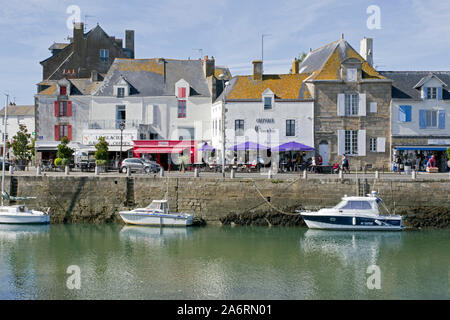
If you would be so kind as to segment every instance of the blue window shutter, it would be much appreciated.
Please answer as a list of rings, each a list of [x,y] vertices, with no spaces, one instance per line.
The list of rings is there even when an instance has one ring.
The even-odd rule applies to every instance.
[[[422,129],[426,128],[426,110],[419,110],[419,127]]]
[[[408,105],[409,106],[405,106],[406,120],[406,122],[411,122],[412,118],[412,107]]]
[[[401,106],[403,105],[399,106],[399,110],[398,119],[400,122],[405,122],[406,120],[406,115],[405,106]]]
[[[442,89],[443,89],[442,87],[438,87],[437,90],[437,98],[438,100],[442,100]]]
[[[445,110],[439,110],[438,115],[438,120],[439,118],[438,123],[439,129],[445,129]]]

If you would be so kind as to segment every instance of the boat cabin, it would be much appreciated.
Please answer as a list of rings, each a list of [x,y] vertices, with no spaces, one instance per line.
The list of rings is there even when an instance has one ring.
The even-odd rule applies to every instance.
[[[151,204],[145,208],[161,212],[167,214],[169,213],[169,205],[167,200],[153,200]]]

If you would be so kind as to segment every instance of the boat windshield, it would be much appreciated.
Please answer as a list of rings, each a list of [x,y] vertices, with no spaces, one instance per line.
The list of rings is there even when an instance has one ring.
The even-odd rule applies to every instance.
[[[151,204],[146,207],[146,208],[150,209],[163,210],[163,204],[159,202],[152,202]]]
[[[379,213],[382,215],[388,215],[392,214],[390,212],[384,203],[381,199],[377,198],[376,202],[377,202],[379,210]]]

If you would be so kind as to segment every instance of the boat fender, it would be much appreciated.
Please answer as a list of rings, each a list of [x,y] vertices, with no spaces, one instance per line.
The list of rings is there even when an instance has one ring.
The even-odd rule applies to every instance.
[[[353,217],[352,220],[352,224],[355,225],[356,225],[356,217]]]
[[[380,225],[380,226],[384,224],[380,221],[376,219],[374,222],[378,225]]]

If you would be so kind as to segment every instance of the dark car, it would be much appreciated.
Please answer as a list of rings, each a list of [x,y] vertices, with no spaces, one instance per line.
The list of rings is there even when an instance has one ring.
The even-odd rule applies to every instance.
[[[132,172],[143,172],[147,173],[154,172],[158,172],[160,168],[158,164],[144,159],[138,158],[128,158],[123,160],[120,166],[120,172],[125,173],[129,170]]]
[[[7,159],[4,163],[5,163],[5,171],[8,170],[9,170],[9,168],[12,164]],[[3,169],[3,158],[0,158],[0,170],[2,170]]]

